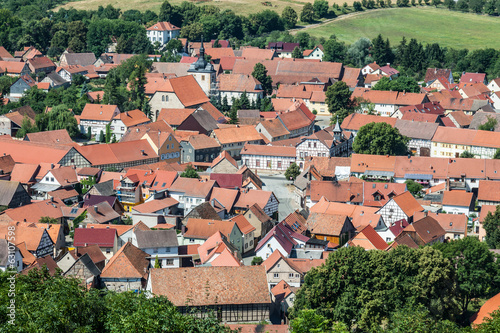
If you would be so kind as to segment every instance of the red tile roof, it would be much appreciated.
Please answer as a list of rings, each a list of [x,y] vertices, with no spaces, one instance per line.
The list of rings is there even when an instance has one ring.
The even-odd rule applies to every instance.
[[[413,216],[415,212],[423,211],[422,207],[418,202],[411,194],[411,193],[407,191],[403,193],[394,197],[393,199],[395,202],[403,211],[407,216]]]
[[[111,121],[118,106],[114,105],[92,104],[86,104],[82,112],[80,120],[88,120],[107,121]]]
[[[347,130],[353,130],[357,131],[363,126],[373,122],[378,123],[386,123],[394,127],[398,118],[385,117],[373,115],[368,115],[357,113],[352,113],[345,118],[341,124],[341,128]]]
[[[268,156],[291,157],[296,157],[296,148],[294,147],[269,146],[260,145],[246,144],[241,151],[241,155],[245,155]]]
[[[170,83],[174,92],[184,106],[188,107],[205,103],[210,101],[209,99],[203,91],[197,82],[193,75],[189,75],[170,79]]]
[[[358,234],[351,240],[349,242],[350,245],[363,247],[367,250],[377,249],[382,250],[386,249],[388,245],[382,238],[373,228],[371,225],[367,225],[367,226],[360,230]]]
[[[491,314],[495,311],[498,311],[500,308],[500,293],[499,293],[485,302],[478,312],[471,316],[470,321],[474,329],[476,326],[481,324],[486,321],[487,318],[491,318]]]
[[[147,277],[147,270],[149,266],[149,255],[136,247],[129,242],[127,242],[119,251],[114,254],[101,273],[101,278],[124,278],[139,279]]]
[[[472,202],[473,197],[473,193],[469,192],[461,191],[456,190],[458,191],[444,191],[442,204],[444,205],[453,206],[470,207]]]
[[[119,119],[123,122],[126,127],[129,127],[141,124],[150,122],[151,120],[140,110],[136,109],[136,110],[127,111],[119,114],[113,119]]]
[[[180,28],[168,22],[157,22],[157,23],[150,27],[145,30],[147,30],[152,31],[150,30],[157,31],[171,31],[180,30]]]
[[[139,140],[135,141],[130,141],[107,144],[100,144],[83,146],[78,149],[83,156],[94,166],[98,165],[122,163],[136,161],[158,158],[158,156],[146,140]]]

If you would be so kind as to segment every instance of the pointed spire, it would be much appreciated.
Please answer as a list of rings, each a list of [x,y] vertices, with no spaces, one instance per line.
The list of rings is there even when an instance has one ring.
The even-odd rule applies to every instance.
[[[342,131],[339,124],[338,120],[338,116],[337,115],[336,123],[335,127],[333,131],[336,132],[340,132]]]
[[[200,52],[199,57],[199,58],[203,58],[204,60],[204,55],[205,51],[203,43],[203,34],[201,37],[201,46],[199,52]]]

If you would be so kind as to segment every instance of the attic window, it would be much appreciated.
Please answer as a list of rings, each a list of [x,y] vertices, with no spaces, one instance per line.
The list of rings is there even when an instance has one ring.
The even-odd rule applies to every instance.
[[[376,184],[374,184],[373,183],[372,188],[376,188]]]
[[[388,188],[388,184],[385,184],[384,188],[387,189]]]
[[[453,224],[453,222],[450,222],[449,225],[452,226]]]
[[[102,116],[102,111],[100,113]]]
[[[158,184],[158,182],[156,182],[155,181],[154,186],[157,186]]]
[[[166,185],[166,183],[164,183],[163,182],[162,187],[165,187]]]
[[[72,208],[70,213],[72,214],[76,214],[78,210],[77,208]]]

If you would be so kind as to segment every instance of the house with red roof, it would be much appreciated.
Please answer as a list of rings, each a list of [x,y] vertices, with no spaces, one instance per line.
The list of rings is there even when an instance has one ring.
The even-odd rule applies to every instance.
[[[367,225],[367,226],[360,230],[358,234],[347,243],[347,246],[358,246],[362,247],[366,250],[385,250],[388,245],[382,238],[375,230],[371,225]]]
[[[117,230],[109,226],[110,227],[105,229],[85,228],[76,228],[74,232],[74,247],[84,247],[88,245],[97,244],[106,258],[109,259],[118,251],[118,239]]]
[[[246,144],[241,151],[241,158],[243,162],[248,168],[254,169],[280,171],[286,171],[290,165],[296,162],[296,148],[294,147],[268,146],[264,145]]]
[[[103,270],[100,276],[103,286],[109,290],[120,292],[125,291],[138,291],[145,288],[148,276],[148,270],[150,265],[149,254],[141,250],[129,242],[127,242],[112,256]]]
[[[239,168],[237,163],[231,155],[225,150],[223,150],[212,162],[211,168],[211,172],[214,173],[222,173],[231,174],[237,172]],[[223,187],[225,186],[220,186]]]
[[[457,190],[453,191],[444,191],[442,205],[443,205],[442,210],[450,214],[463,214],[468,216],[472,210],[474,212],[474,195],[472,192],[468,192]]]
[[[188,178],[178,177],[169,189],[170,196],[179,202],[179,209],[183,209],[184,215],[185,216],[195,207],[203,203],[208,200],[214,187],[218,187],[216,181],[211,180],[205,181],[194,178]]]
[[[161,46],[168,43],[172,39],[177,38],[180,34],[180,28],[168,22],[158,22],[150,27],[146,28],[147,36],[151,43],[154,44],[158,42]]]
[[[489,319],[491,319],[491,316],[494,311],[498,311],[500,308],[500,293],[494,296],[486,301],[483,305],[478,312],[471,316],[469,320],[471,323],[472,328],[476,328],[479,325],[485,322]]]
[[[418,246],[430,245],[435,243],[444,241],[446,232],[443,228],[435,219],[430,216],[428,216],[414,222],[405,228],[396,238],[394,242],[399,244],[399,242],[407,237],[411,239],[410,243],[416,244]]]
[[[211,236],[201,245],[197,249],[199,256],[199,264],[204,265],[209,263],[213,266],[241,266],[240,261],[241,257],[236,248],[230,243],[225,235],[218,231]]]
[[[118,142],[123,136],[128,129],[138,125],[150,123],[151,121],[146,115],[145,113],[140,110],[136,109],[136,110],[127,111],[122,113],[120,113],[114,116],[111,122],[111,126],[112,136],[113,134]]]
[[[412,195],[410,192],[406,191],[390,199],[383,207],[379,209],[376,213],[383,216],[385,223],[389,226],[395,222],[404,219],[411,223],[413,220],[413,215],[417,212],[423,211],[424,209]]]
[[[306,59],[317,59],[322,60],[324,53],[324,49],[322,45],[319,45],[314,48],[315,49],[309,50],[304,50],[303,53],[303,58]]]
[[[449,83],[453,83],[454,81],[451,69],[430,68],[428,68],[425,75],[424,81],[428,86],[430,82],[442,77],[443,78]]]
[[[251,103],[255,103],[259,98],[263,98],[264,91],[260,82],[250,75],[240,74],[222,74],[217,77],[218,82],[217,82],[221,100],[225,98],[227,99],[229,105],[232,105],[233,98],[237,99],[241,98],[242,94],[245,93],[248,99]]]
[[[489,84],[487,83],[486,74],[484,73],[470,73],[464,72],[461,77],[459,83],[459,87],[461,88],[467,85],[473,84],[476,83],[480,83]]]
[[[390,64],[387,64],[387,65],[380,67],[372,72],[374,74],[381,74],[388,77],[392,79],[397,78],[400,72],[390,66]]]
[[[88,129],[90,128],[91,134],[97,141],[101,140],[100,133],[106,134],[106,127],[114,118],[120,114],[119,108],[115,105],[90,104],[86,104],[80,116],[80,131],[84,134],[88,133]]]

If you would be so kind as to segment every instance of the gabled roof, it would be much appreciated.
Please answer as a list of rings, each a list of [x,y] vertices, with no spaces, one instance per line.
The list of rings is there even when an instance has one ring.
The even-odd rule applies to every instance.
[[[193,113],[196,109],[188,109],[190,108],[182,109],[172,109],[162,108],[159,114],[158,119],[162,119],[166,121],[170,126],[179,126],[189,115]]]
[[[151,285],[153,294],[166,296],[175,306],[192,306],[238,304],[270,304],[269,292],[265,270],[262,266],[239,266],[237,267],[203,267],[160,269],[151,269],[150,274]],[[204,293],[200,293],[200,286],[203,286]]]
[[[130,278],[137,279],[146,278],[147,274],[147,269],[149,266],[149,261],[147,258],[149,255],[136,247],[129,242],[128,242],[118,251],[117,251],[104,268],[101,274],[101,278]]]
[[[410,192],[407,191],[403,193],[398,195],[393,198],[394,202],[400,207],[407,216],[412,216],[416,212],[422,211],[423,209],[416,199],[412,196]]]
[[[92,104],[88,103],[85,106],[81,114],[81,120],[85,120],[108,121],[112,121],[114,113],[118,106],[114,105]]]
[[[3,172],[4,174],[8,174],[12,173],[13,169],[14,169],[16,164],[11,155],[4,155],[4,156],[0,156],[0,168]]]
[[[66,62],[68,66],[75,65],[85,66],[92,65],[95,63],[96,59],[94,53],[91,52],[87,53],[64,53],[61,57],[65,56]]]
[[[231,252],[228,248],[228,247],[224,246],[223,250],[221,252],[215,259],[210,262],[211,267],[235,267],[242,266],[242,265],[238,260]]]
[[[500,202],[500,189],[498,185],[499,183],[495,181],[487,180],[480,180],[479,182],[478,195],[478,200],[482,201],[499,202]]]
[[[56,66],[53,61],[49,59],[50,58],[43,56],[45,57],[36,57],[28,60],[27,62],[35,69],[39,69],[44,68],[53,67],[55,68]]]
[[[245,235],[250,233],[251,232],[256,230],[256,228],[252,226],[249,222],[245,217],[246,216],[239,214],[229,220],[235,222],[238,227],[243,234]]]
[[[283,280],[280,281],[280,282],[271,289],[271,293],[275,296],[277,302],[280,302],[294,292],[290,289],[290,285]]]
[[[108,164],[113,164],[158,158],[157,153],[152,148],[147,140],[137,140],[135,141],[130,141],[107,144],[90,145],[79,147],[80,153],[94,166]]]
[[[319,201],[323,196],[329,201],[343,202],[362,203],[363,201],[363,183],[338,182],[324,181],[320,181],[312,180],[310,183],[310,195],[311,201],[315,202]]]
[[[73,142],[66,129],[59,129],[61,130],[43,131],[44,132],[30,133],[26,134],[25,140],[32,142],[50,143],[57,144],[72,144]]]
[[[473,197],[473,193],[469,192],[461,191],[456,190],[458,191],[445,191],[444,190],[442,203],[443,205],[452,206],[470,207],[472,202]]]
[[[91,245],[80,247],[78,247],[70,251],[69,252],[71,256],[75,259],[77,259],[82,256],[86,254],[89,255],[93,262],[97,264],[97,263],[102,262],[106,260],[106,258],[97,244],[93,244]]]
[[[249,144],[245,144],[245,145],[239,154],[244,155],[268,156],[288,157],[292,157],[292,158],[296,156],[296,147],[271,146],[261,145]]]
[[[447,79],[449,78],[451,73],[451,69],[450,69],[429,68],[428,68],[426,72],[424,82],[429,82],[434,80],[440,77],[443,77]]]
[[[294,212],[289,214],[282,222],[288,225],[288,227],[292,229],[294,231],[301,234],[305,233],[307,229],[306,224],[306,218],[303,216],[297,211]]]
[[[116,229],[104,229],[82,228],[76,228],[74,234],[74,246],[79,247],[95,244],[99,245],[101,247],[106,247],[111,248],[114,246],[117,234]]]
[[[371,225],[367,225],[367,226],[360,230],[358,234],[354,238],[349,241],[349,245],[362,247],[367,250],[377,249],[378,250],[382,250],[386,249],[388,245],[382,238],[373,228]]]
[[[38,222],[41,217],[49,217],[58,219],[62,217],[62,212],[60,208],[66,206],[61,201],[54,197],[53,199],[35,202],[28,205],[6,210],[4,214],[14,221]]]
[[[231,221],[210,220],[189,218],[186,225],[186,231],[183,237],[188,238],[207,239],[215,233],[220,231],[224,236],[228,237],[233,229],[236,223]]]
[[[173,229],[169,229],[167,230],[138,230],[135,232],[137,239],[137,246],[141,249],[151,248],[174,247],[178,246],[177,232]]]
[[[179,29],[181,28],[177,27],[169,22],[157,22],[157,23],[150,27],[145,30],[152,31],[170,31],[181,30]]]
[[[466,214],[449,214],[426,212],[419,212],[414,215],[414,220],[419,220],[426,216],[430,216],[436,220],[446,232],[455,233],[461,233],[465,235],[467,231],[467,223],[468,219]],[[484,205],[481,208],[481,214],[483,214],[483,209]]]
[[[460,79],[460,83],[459,81],[460,86],[463,86],[464,84],[479,83],[484,82],[486,79],[486,74],[484,73],[463,73]]]
[[[231,155],[225,150],[223,150],[212,162],[211,168],[213,169],[216,165],[220,163],[221,161],[226,160],[230,163],[237,168],[238,168],[238,164],[237,163]]]
[[[232,210],[239,193],[239,191],[234,189],[226,188],[222,188],[214,187],[211,194],[209,201],[215,205],[219,206],[219,204],[224,207],[216,207],[219,208],[223,208],[227,211],[228,215]],[[215,174],[211,174],[211,176],[213,175]],[[215,200],[215,202],[212,201]]]
[[[311,212],[307,220],[307,226],[311,233],[312,234],[338,236],[340,235],[345,223],[350,223],[347,215],[333,214],[327,214],[317,213]]]
[[[424,218],[414,222],[411,224],[419,237],[426,244],[427,244],[442,236],[444,236],[446,232],[438,222],[433,218],[428,216]]]
[[[282,136],[289,135],[290,133],[279,119],[269,119],[260,122],[260,125],[264,127],[271,137],[276,138]]]
[[[192,178],[188,178],[178,177],[171,186],[169,190],[171,192],[181,192],[187,196],[200,197],[204,198],[208,196],[214,186],[215,186],[216,182],[211,180],[207,181],[203,181],[198,179]]]
[[[197,105],[209,102],[209,99],[203,91],[197,82],[193,75],[189,75],[179,77],[170,79],[170,83],[172,87],[173,91],[179,99],[182,104],[186,107]]]
[[[280,113],[278,116],[289,132],[291,131],[307,127],[314,123],[315,116],[313,115],[311,119],[309,115],[310,111],[306,108],[304,102],[300,106],[295,109],[296,110]]]
[[[281,223],[271,229],[258,243],[255,249],[256,252],[262,247],[272,238],[276,240],[286,252],[286,256],[290,254],[293,248],[297,243],[291,235],[298,236],[303,236],[294,232],[290,229],[285,224]],[[305,242],[308,238],[306,237]]]
[[[244,207],[249,207],[253,205],[253,204],[257,204],[264,209],[269,201],[273,192],[269,191],[257,190],[249,189],[240,191],[240,195],[235,205],[237,207],[243,208]]]
[[[430,141],[433,137],[436,131],[440,124],[434,122],[432,123],[413,121],[403,120],[397,119],[394,127],[398,129],[401,134],[410,138],[417,139],[428,140]]]
[[[22,185],[18,182],[12,181],[0,180],[0,205],[6,206],[10,205],[12,200],[21,186]]]
[[[286,260],[286,257],[277,249],[273,251],[273,252],[269,257],[265,259],[261,265],[261,266],[265,267],[267,273],[273,267],[280,259]]]
[[[197,250],[200,257],[200,260],[202,264],[206,263],[208,261],[212,258],[214,254],[219,254],[225,249],[232,246],[227,239],[227,237],[223,235],[220,231],[218,231],[208,238],[203,244],[199,246]]]
[[[238,142],[258,141],[262,140],[261,136],[253,126],[239,126],[239,125],[235,127],[231,127],[214,129],[214,134],[217,139],[220,143],[220,144],[224,144]]]
[[[133,210],[138,212],[141,213],[147,213],[151,214],[163,209],[174,206],[178,204],[178,201],[173,198],[168,197],[170,198],[158,199],[152,200],[139,205],[133,207]]]
[[[150,120],[145,114],[145,113],[140,110],[136,109],[137,110],[133,110],[120,113],[116,116],[115,115],[114,119],[120,119],[124,124],[127,127],[135,126],[141,124],[150,122]]]
[[[357,131],[363,126],[373,122],[378,123],[386,123],[394,127],[396,123],[397,119],[395,118],[378,116],[372,115],[368,115],[357,113],[352,113],[345,118],[341,124],[341,128],[345,130],[353,130]]]
[[[260,82],[250,75],[240,74],[222,74],[218,76],[219,88],[220,91],[255,93],[263,92]],[[216,50],[215,48],[211,50]]]

